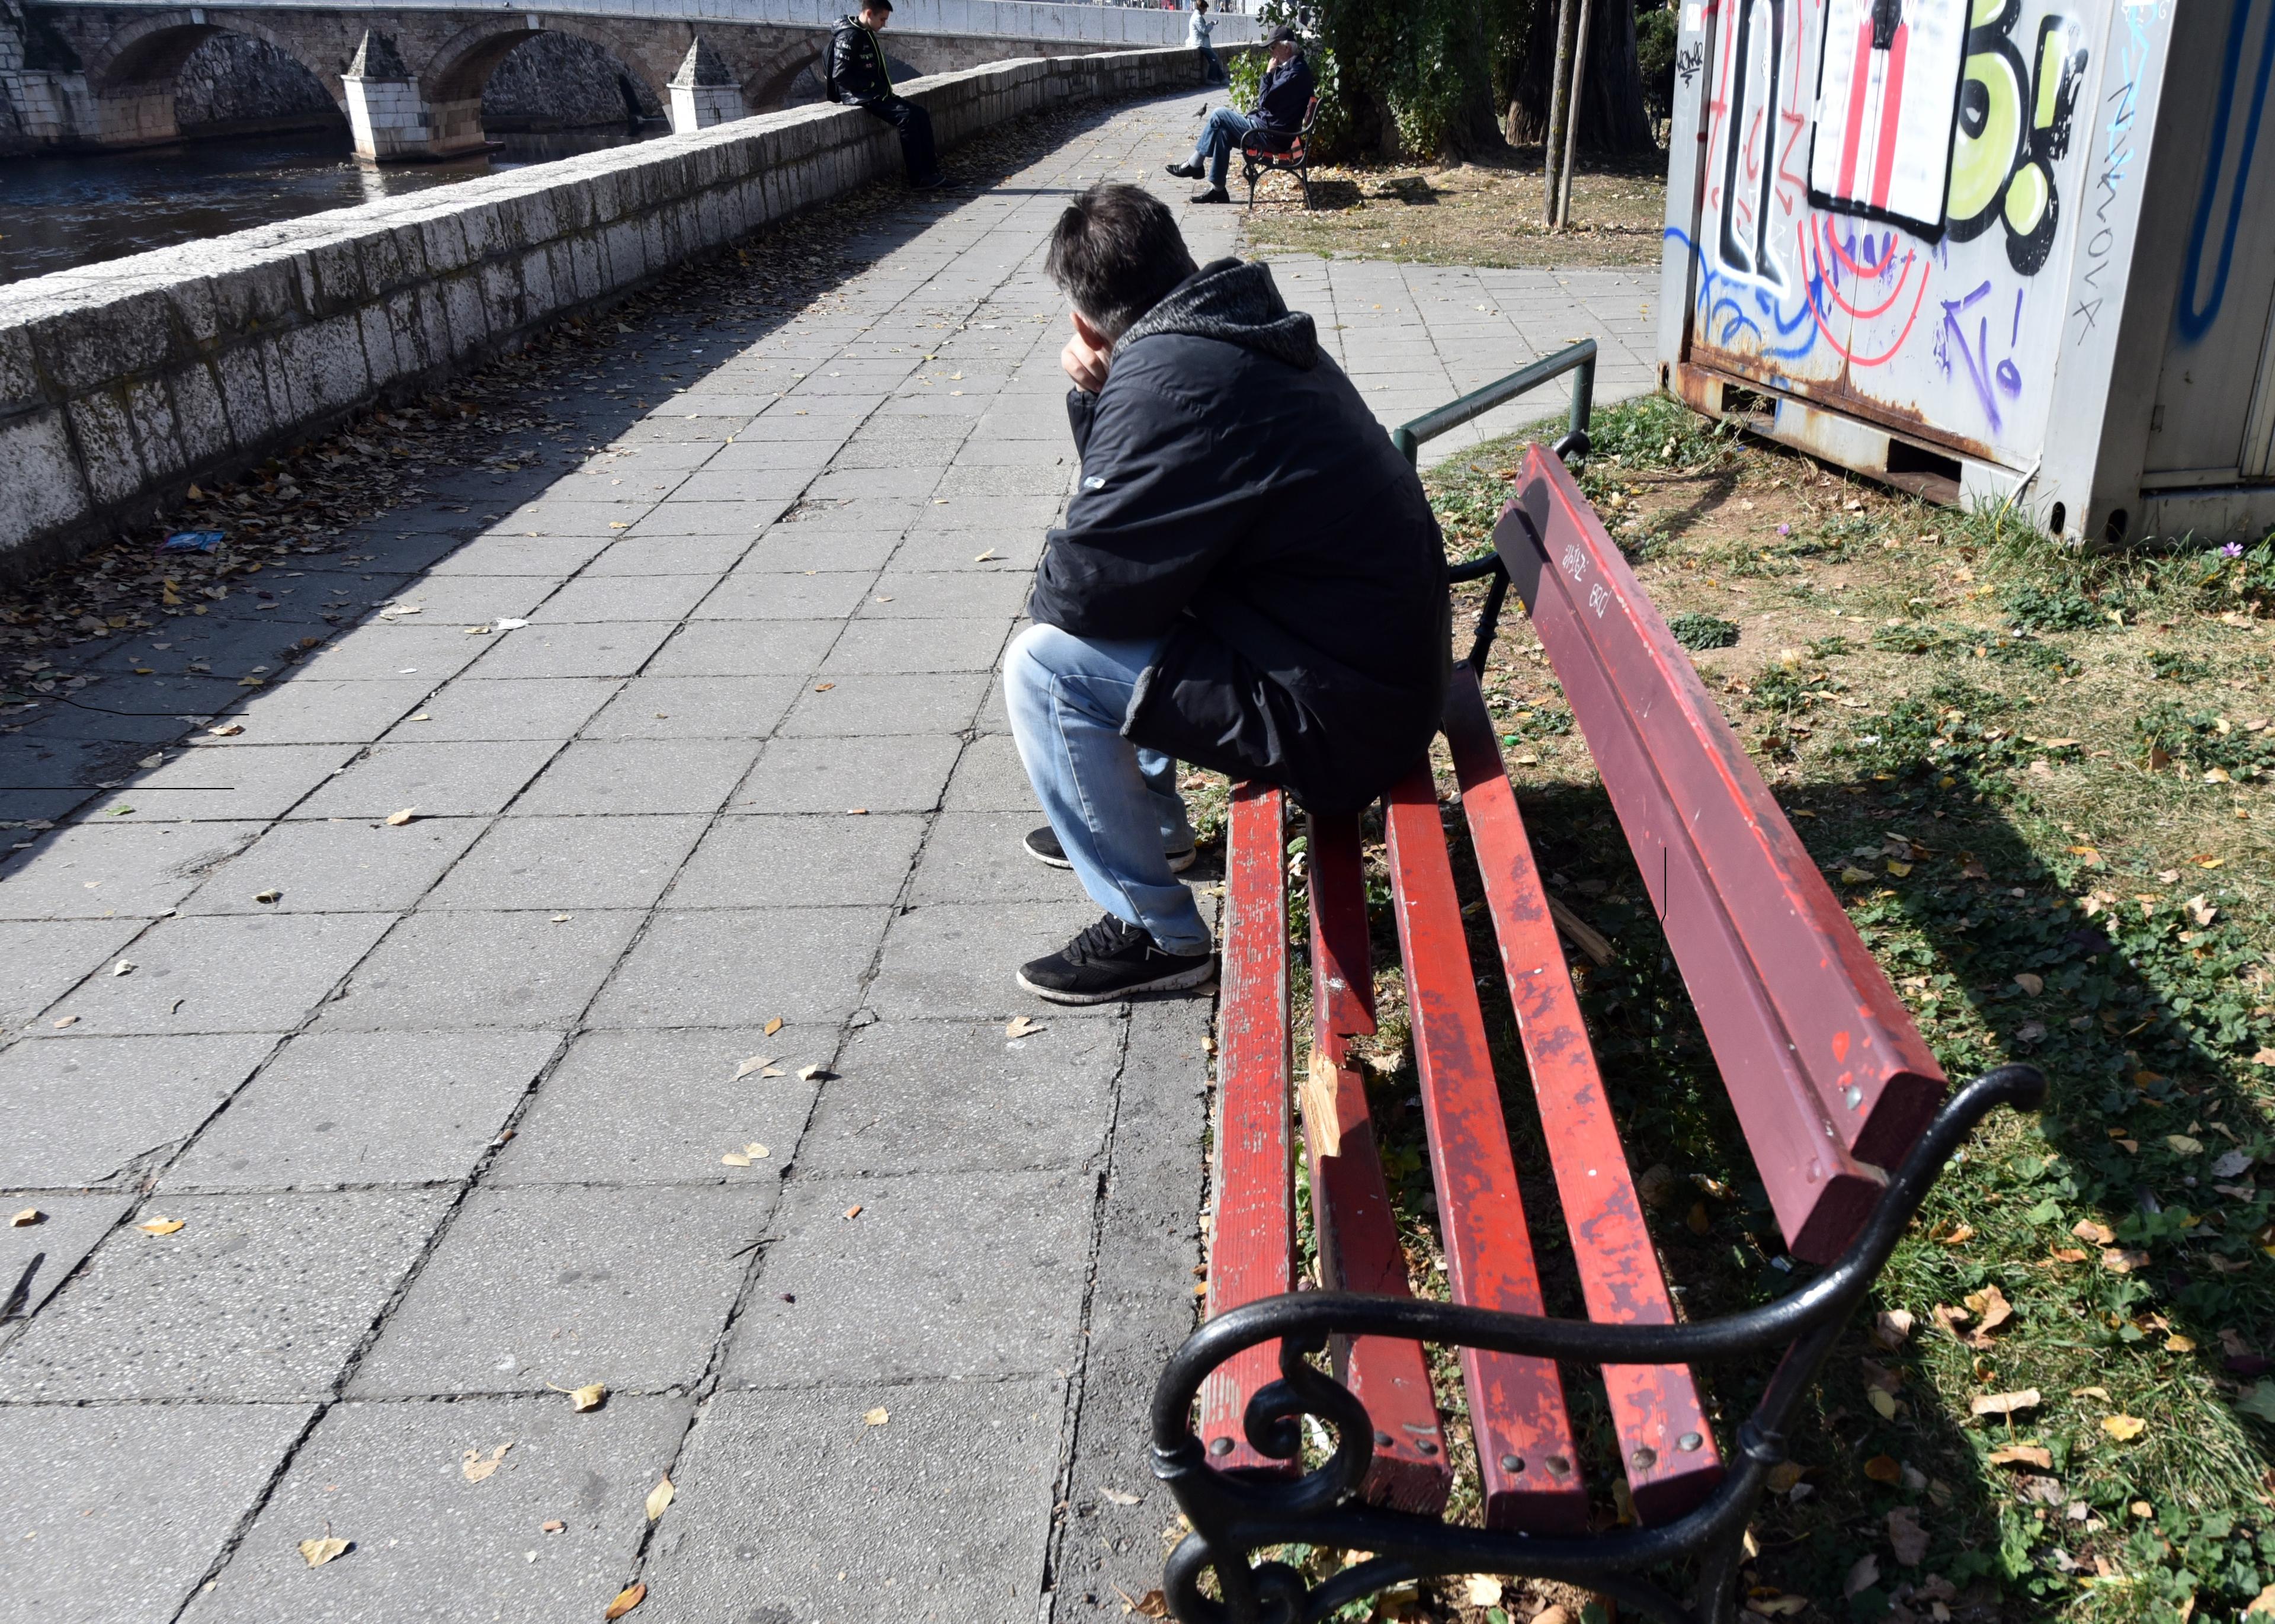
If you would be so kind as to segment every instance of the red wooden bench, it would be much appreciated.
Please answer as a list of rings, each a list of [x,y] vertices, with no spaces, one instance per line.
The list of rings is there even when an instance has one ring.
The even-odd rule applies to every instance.
[[[1311,135],[1320,103],[1318,95],[1310,98],[1300,126],[1294,132],[1275,132],[1256,127],[1243,137],[1240,151],[1248,195],[1246,207],[1253,208],[1258,180],[1275,171],[1290,174],[1297,180],[1307,212],[1313,207],[1309,178]]]
[[[1497,581],[1470,662],[1455,667],[1443,726],[1549,1150],[1549,1165],[1589,1318],[1547,1319],[1466,940],[1435,782],[1423,763],[1383,799],[1387,848],[1451,1302],[1412,1298],[1350,1042],[1375,1029],[1358,819],[1306,819],[1313,1010],[1307,1063],[1289,1061],[1283,797],[1270,787],[1240,786],[1231,813],[1208,1319],[1174,1359],[1155,1395],[1154,1463],[1194,1529],[1168,1562],[1168,1597],[1184,1622],[1319,1620],[1370,1591],[1423,1575],[1485,1572],[1569,1580],[1670,1621],[1725,1617],[1745,1523],[1814,1371],[1951,1152],[1994,1104],[2036,1105],[2044,1084],[2029,1067],[2001,1067],[1946,1100],[1946,1080],[1782,812],[1557,455],[1535,445],[1495,535]],[[1791,1256],[1823,1271],[1772,1306],[1712,1322],[1677,1323],[1478,682],[1504,585],[1514,585],[1584,734],[1710,1044]],[[1591,1534],[1587,1489],[1559,1363],[1594,1367],[1614,1431],[1635,1524]],[[1457,1346],[1485,1500],[1482,1529],[1440,1521],[1453,1472],[1422,1343]],[[1750,1417],[1717,1435],[1689,1365],[1782,1347],[1787,1354]],[[1300,1100],[1322,1289],[1296,1290],[1292,1095]],[[1291,1541],[1374,1553],[1313,1590],[1294,1568],[1251,1554]],[[1697,1560],[1697,1587],[1688,1605],[1636,1575],[1681,1557]],[[1326,1424],[1334,1454],[1302,1469],[1303,1416]]]

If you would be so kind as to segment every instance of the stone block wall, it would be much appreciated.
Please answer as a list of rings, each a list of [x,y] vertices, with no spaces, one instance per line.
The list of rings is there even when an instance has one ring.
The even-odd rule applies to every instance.
[[[200,477],[226,477],[378,400],[412,395],[513,346],[565,314],[609,303],[669,270],[808,206],[901,170],[891,130],[854,109],[797,109],[0,286],[0,577],[23,578],[154,517]],[[928,108],[943,147],[1027,111],[1069,102],[1190,87],[1192,58],[1180,48],[1019,60],[911,81],[903,93]]]

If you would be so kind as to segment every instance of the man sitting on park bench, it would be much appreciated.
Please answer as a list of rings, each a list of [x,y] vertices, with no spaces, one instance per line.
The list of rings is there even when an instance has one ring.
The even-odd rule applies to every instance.
[[[826,59],[826,87],[831,100],[853,105],[894,126],[901,140],[908,179],[916,189],[932,189],[947,184],[936,163],[933,133],[928,112],[893,93],[889,67],[876,34],[889,25],[893,0],[863,0],[858,14],[842,17],[834,30]]]
[[[1191,861],[1193,838],[1175,780],[1179,759],[1285,787],[1312,811],[1361,808],[1422,755],[1439,721],[1448,670],[1449,601],[1440,534],[1419,482],[1345,374],[1318,349],[1311,316],[1286,309],[1266,266],[1226,259],[1197,269],[1168,207],[1138,186],[1101,182],[1065,209],[1051,238],[1045,269],[1070,298],[1074,335],[1062,353],[1080,477],[1062,527],[1050,533],[1028,607],[1033,622],[1005,656],[1006,706],[1023,763],[1050,824],[1026,837],[1032,856],[1072,871],[1107,916],[1017,973],[1022,986],[1057,1002],[1084,1004],[1203,985],[1214,971],[1209,934],[1189,889],[1173,876]]]
[[[1168,174],[1187,179],[1206,178],[1206,185],[1190,200],[1197,203],[1228,203],[1226,179],[1229,157],[1251,132],[1259,131],[1274,137],[1290,136],[1301,130],[1314,89],[1313,76],[1293,26],[1281,24],[1267,39],[1269,66],[1263,79],[1255,112],[1251,117],[1228,106],[1214,110],[1201,129],[1193,157],[1185,163],[1166,165]]]

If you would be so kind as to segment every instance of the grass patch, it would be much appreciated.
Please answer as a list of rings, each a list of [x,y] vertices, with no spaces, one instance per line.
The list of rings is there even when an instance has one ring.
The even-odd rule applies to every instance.
[[[2039,1064],[2052,1085],[2042,1116],[1993,1119],[1945,1176],[1789,1439],[1795,1469],[1756,1519],[1755,1595],[1803,1598],[1803,1620],[2176,1619],[2241,1613],[2275,1577],[2275,1212],[2256,1169],[2275,1149],[2275,622],[2270,548],[2089,559],[2054,547],[2013,511],[1934,509],[1711,425],[1657,398],[1600,412],[1583,485],[1670,623],[1735,631],[1691,639],[1694,661],[1949,1073],[1962,1079],[2009,1058]],[[1785,1293],[1807,1272],[1791,1265],[1624,841],[1538,645],[1513,610],[1485,684],[1550,890],[1613,942],[1613,962],[1573,971],[1636,1175],[1658,1195],[1651,1218],[1667,1271],[1691,1315],[1727,1312]],[[1381,1030],[1370,1057],[1371,1094],[1415,1289],[1442,1295],[1445,1280],[1381,852],[1369,852]],[[1553,1312],[1583,1312],[1506,993],[1481,989]],[[1439,468],[1428,478],[1453,553],[1481,548],[1522,459],[1514,440]],[[1567,1372],[1604,1525],[1622,1513],[1600,1390]],[[1722,1366],[1706,1372],[1727,1448],[1765,1371]],[[1500,1624],[1449,1582],[1397,1601],[1405,1616]],[[2041,1400],[2007,1418],[1971,1416],[1974,1397],[2031,1387]],[[1457,1374],[1441,1361],[1439,1394],[1453,1431],[1467,1427]],[[1500,1613],[1520,1619],[1561,1593],[1513,1586]],[[1891,1523],[1925,1530],[1925,1557],[1900,1562]],[[1482,895],[1462,832],[1455,834],[1464,903]],[[1475,963],[1497,963],[1483,913],[1472,920]],[[1881,1311],[1911,1317],[1908,1334],[1872,1326]]]
[[[1663,155],[1647,163],[1613,162],[1583,168],[1574,175],[1571,230],[1553,235],[1542,224],[1543,191],[1539,149],[1524,147],[1491,162],[1470,162],[1441,168],[1385,163],[1326,164],[1313,170],[1313,208],[1307,211],[1293,178],[1274,176],[1259,182],[1256,206],[1244,215],[1249,248],[1255,253],[1296,253],[1477,267],[1657,265],[1662,251],[1666,162]]]

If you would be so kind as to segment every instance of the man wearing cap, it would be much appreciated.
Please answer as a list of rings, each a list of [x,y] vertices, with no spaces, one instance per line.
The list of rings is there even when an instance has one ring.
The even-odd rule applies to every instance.
[[[842,17],[834,31],[825,62],[825,86],[831,100],[853,105],[894,126],[901,140],[909,181],[917,189],[929,189],[947,184],[936,163],[933,129],[927,111],[893,93],[889,68],[876,34],[888,25],[893,8],[892,0],[863,0],[858,13]]]
[[[1230,201],[1225,184],[1229,156],[1252,131],[1282,138],[1299,132],[1314,90],[1314,79],[1293,26],[1282,24],[1267,40],[1269,63],[1253,116],[1245,115],[1228,106],[1214,110],[1202,127],[1192,159],[1184,163],[1167,165],[1168,174],[1189,179],[1206,178],[1206,185],[1190,199],[1195,203],[1221,203]]]

